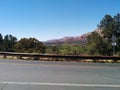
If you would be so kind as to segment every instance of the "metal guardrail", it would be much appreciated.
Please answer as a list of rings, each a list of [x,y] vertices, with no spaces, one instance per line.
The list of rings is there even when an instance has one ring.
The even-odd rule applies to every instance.
[[[104,60],[112,60],[116,61],[120,60],[120,56],[88,56],[74,55],[63,55],[49,54],[44,54],[30,53],[21,53],[7,52],[0,52],[0,56],[1,55],[5,58],[8,56],[19,57],[17,58],[21,59],[24,57],[34,58],[32,59],[36,60],[42,59],[45,58],[43,59],[48,58],[46,59],[52,58],[53,60],[55,59],[58,60],[56,59],[61,59],[72,60],[70,61],[74,60],[72,61],[76,60],[89,59],[95,60],[93,61]]]

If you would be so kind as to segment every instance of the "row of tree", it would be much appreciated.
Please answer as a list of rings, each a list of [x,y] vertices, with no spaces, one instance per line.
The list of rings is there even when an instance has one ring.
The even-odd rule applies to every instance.
[[[6,35],[3,37],[1,33],[0,35],[0,51],[9,52],[15,52],[30,53],[45,53],[45,45],[43,43],[38,40],[34,38],[22,38],[21,40],[17,41],[17,38],[11,35]]]

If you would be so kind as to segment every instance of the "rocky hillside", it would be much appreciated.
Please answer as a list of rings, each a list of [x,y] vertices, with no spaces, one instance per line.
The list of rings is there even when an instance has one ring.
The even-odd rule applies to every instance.
[[[73,45],[78,45],[76,46],[81,45],[83,45],[87,43],[87,38],[89,34],[90,36],[91,32],[78,36],[74,37],[66,37],[59,39],[57,39],[49,40],[45,42],[44,41],[45,45],[50,46],[58,46],[62,44],[67,43]],[[102,37],[103,36],[102,31],[103,30],[101,30],[97,28],[98,29],[93,30],[96,32]]]
[[[64,43],[67,43],[73,45],[78,45],[85,44],[87,40],[87,36],[91,33],[86,33],[88,34],[84,34],[80,36],[72,37],[66,37],[59,39],[47,40],[49,41],[43,42],[48,46],[56,46],[60,45]]]

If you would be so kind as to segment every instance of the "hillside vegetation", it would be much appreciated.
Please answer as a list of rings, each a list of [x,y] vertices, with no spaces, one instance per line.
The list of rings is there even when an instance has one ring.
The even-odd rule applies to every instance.
[[[38,40],[34,38],[22,38],[21,40],[17,41],[17,38],[11,35],[6,35],[3,37],[1,33],[0,35],[0,51],[7,52],[15,52],[30,53],[45,53],[45,47],[43,43]]]

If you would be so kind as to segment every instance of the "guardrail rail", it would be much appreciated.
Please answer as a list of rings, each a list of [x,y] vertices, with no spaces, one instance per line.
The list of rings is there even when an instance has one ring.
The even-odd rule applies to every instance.
[[[18,59],[26,59],[41,60],[50,60],[54,61],[52,60],[59,61],[65,61],[63,60],[68,61],[81,61],[86,60],[87,61],[92,60],[93,62],[102,61],[100,62],[107,60],[111,60],[115,62],[116,62],[120,61],[120,56],[88,56],[74,55],[63,55],[49,54],[44,54],[30,53],[21,53],[7,52],[0,52],[0,56],[2,56],[4,58],[13,57],[11,58],[15,57],[14,58],[16,57]]]

